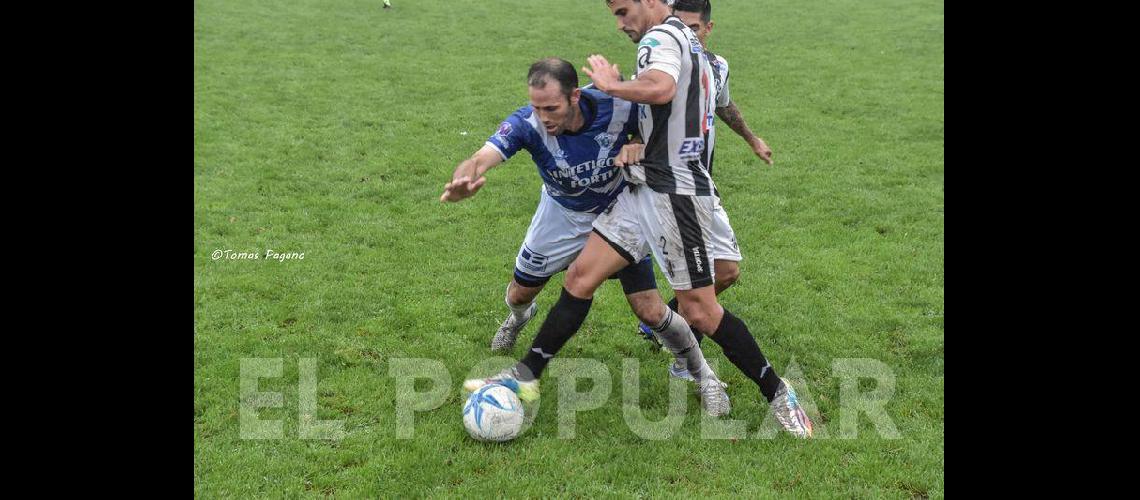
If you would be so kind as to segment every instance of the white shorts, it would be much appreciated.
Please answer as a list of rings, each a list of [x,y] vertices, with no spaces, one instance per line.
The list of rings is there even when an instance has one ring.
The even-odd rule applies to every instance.
[[[520,282],[543,282],[550,277],[567,268],[584,247],[592,230],[592,224],[598,214],[573,211],[564,207],[547,194],[543,187],[538,206],[530,224],[524,241],[517,255],[515,275]]]
[[[610,208],[596,219],[593,226],[616,251],[632,263],[637,262],[651,252],[674,290],[685,290],[712,285],[714,276],[713,261],[713,236],[711,230],[714,224],[714,208],[718,202],[717,196],[694,196],[659,193],[644,185],[633,184],[623,191]]]
[[[743,258],[738,246],[733,229],[730,224],[727,214],[718,198],[714,208],[712,226],[710,230],[710,237],[712,241],[712,253],[714,260],[741,261]]]

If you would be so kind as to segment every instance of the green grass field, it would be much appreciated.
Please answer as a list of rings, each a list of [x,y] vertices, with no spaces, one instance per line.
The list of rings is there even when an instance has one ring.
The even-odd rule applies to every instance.
[[[731,418],[747,422],[750,439],[702,439],[697,397],[689,392],[686,424],[668,440],[642,439],[623,420],[622,359],[639,362],[641,407],[648,418],[663,418],[668,405],[667,354],[648,349],[616,283],[604,285],[583,328],[559,357],[597,359],[612,373],[613,391],[598,409],[577,413],[577,438],[559,439],[560,378],[556,372],[543,379],[543,402],[532,429],[506,445],[471,441],[461,424],[462,379],[489,355],[488,342],[506,312],[502,294],[538,198],[540,181],[526,153],[490,172],[487,185],[473,200],[443,206],[437,199],[456,164],[482,145],[502,118],[526,102],[525,73],[531,61],[548,55],[566,58],[580,68],[589,53],[601,53],[630,73],[636,48],[619,32],[602,0],[508,0],[494,1],[394,0],[394,9],[381,10],[381,0],[195,0],[195,383],[195,495],[203,497],[525,496],[942,497],[944,492],[944,2],[921,0],[823,0],[808,2],[717,0],[710,48],[732,64],[732,96],[755,131],[775,150],[775,166],[763,165],[726,126],[719,133],[716,179],[744,253],[741,280],[720,301],[748,323],[775,367],[792,375],[826,438],[803,442],[784,435],[757,440],[769,412],[754,385],[730,364],[713,342],[704,346],[734,398]],[[896,388],[885,408],[901,437],[889,440],[863,415],[853,438],[838,426],[845,407],[834,363],[853,358],[877,359],[893,372]],[[438,360],[451,383],[442,406],[416,414],[413,438],[397,439],[396,380],[389,373],[398,357]],[[259,390],[282,393],[282,405],[258,409],[258,419],[283,421],[279,439],[242,439],[240,366],[248,358],[281,359],[282,377],[260,379]],[[342,440],[303,439],[298,428],[309,418],[344,421]],[[302,419],[301,359],[317,360],[316,411]],[[539,298],[540,315],[525,331],[512,357],[521,356],[557,295],[560,275]],[[212,259],[216,249],[258,253],[259,260]],[[305,253],[303,259],[265,259],[265,251]]]

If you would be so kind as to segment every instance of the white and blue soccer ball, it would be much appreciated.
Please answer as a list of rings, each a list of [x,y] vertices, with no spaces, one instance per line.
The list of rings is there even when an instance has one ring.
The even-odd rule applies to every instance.
[[[468,432],[474,439],[482,441],[505,441],[513,439],[522,431],[524,423],[524,410],[521,402],[513,390],[499,384],[489,384],[472,393],[463,408],[463,422]]]

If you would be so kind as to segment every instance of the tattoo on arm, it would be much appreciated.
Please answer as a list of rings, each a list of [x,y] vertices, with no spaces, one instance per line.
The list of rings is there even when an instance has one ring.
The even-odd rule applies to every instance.
[[[746,140],[750,140],[753,134],[741,114],[734,102],[730,102],[727,106],[715,109],[717,116],[736,133]]]

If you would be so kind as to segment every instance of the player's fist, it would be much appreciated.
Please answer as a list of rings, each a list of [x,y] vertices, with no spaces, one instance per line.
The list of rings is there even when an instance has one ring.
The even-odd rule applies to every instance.
[[[754,139],[751,144],[753,150],[755,154],[769,165],[773,164],[772,156],[773,152],[761,138],[754,136]]]
[[[644,144],[625,144],[615,159],[615,165],[619,167],[630,165],[638,164],[643,157],[644,149]]]

